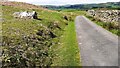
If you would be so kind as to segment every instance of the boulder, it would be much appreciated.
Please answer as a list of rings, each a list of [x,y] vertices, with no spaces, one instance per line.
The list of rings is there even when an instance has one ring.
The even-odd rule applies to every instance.
[[[14,11],[13,16],[16,18],[29,19],[38,19],[37,14],[37,12],[35,11],[30,12],[26,11],[23,12],[15,12]]]

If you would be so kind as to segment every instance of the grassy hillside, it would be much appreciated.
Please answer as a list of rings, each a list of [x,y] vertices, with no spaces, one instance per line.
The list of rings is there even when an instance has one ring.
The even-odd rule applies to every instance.
[[[66,55],[65,59],[68,60],[70,60],[70,62],[65,62],[65,66],[69,66],[78,65],[80,64],[79,59],[79,54],[78,56],[79,51],[76,40],[76,37],[74,29],[74,23],[68,24],[69,22],[73,22],[73,20],[66,21],[63,17],[65,15],[72,19],[74,18],[72,16],[62,12],[53,11],[41,8],[34,5],[23,3],[15,2],[6,2],[7,3],[2,3],[2,9],[3,13],[2,20],[3,18],[2,27],[2,46],[1,48],[3,52],[2,51],[2,56],[0,57],[2,60],[3,66],[12,67],[33,66],[49,66],[57,64],[58,66],[63,66],[61,65],[64,61],[60,62],[62,61],[58,59],[55,60],[59,60],[58,65],[56,61],[55,63],[54,61],[55,57],[59,57],[64,58],[64,55]],[[38,20],[34,19],[17,19],[12,16],[13,13],[16,12],[23,11],[27,11],[25,10],[31,11],[35,10],[38,14]],[[66,54],[66,50],[64,52],[63,49],[66,49],[66,48],[72,52],[71,55],[67,53]],[[73,35],[73,39],[71,40],[69,40],[72,35]],[[73,34],[70,34],[70,31],[73,30]],[[55,51],[55,49],[60,49],[60,51]],[[68,37],[63,37],[61,36],[66,36],[68,33]],[[25,7],[21,7],[21,5],[23,6],[22,4],[24,4],[24,6]],[[66,44],[61,45],[60,43],[64,43]],[[66,39],[66,41],[62,41],[64,39]],[[63,47],[64,45],[64,48],[60,48]],[[62,52],[62,54],[59,53]],[[58,53],[59,55],[59,56],[57,55]],[[72,57],[72,58],[69,57],[73,56]],[[66,43],[64,42],[68,42]],[[73,44],[70,44],[71,43]]]

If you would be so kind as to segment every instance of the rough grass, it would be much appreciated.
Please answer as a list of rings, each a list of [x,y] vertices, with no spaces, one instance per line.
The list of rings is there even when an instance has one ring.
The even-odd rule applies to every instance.
[[[75,28],[75,24],[73,22],[69,22],[68,26],[66,27],[64,33],[61,37],[62,37],[60,41],[60,46],[58,46],[54,49],[56,49],[56,53],[58,56],[59,57],[55,57],[53,66],[57,66],[55,65],[60,66],[80,66],[81,65],[80,60],[79,50],[77,42]]]
[[[67,21],[64,19],[63,18],[64,14],[69,16],[74,19],[75,16],[73,17],[68,14],[70,13],[66,13],[62,12],[60,13],[55,11],[51,12],[47,11],[49,10],[34,9],[38,14],[38,18],[42,20],[19,19],[15,19],[12,15],[14,12],[25,11],[26,9],[18,7],[8,6],[4,6],[6,5],[2,6],[3,14],[3,18],[4,22],[2,22],[2,27],[3,35],[2,33],[4,43],[2,48],[4,51],[2,58],[2,59],[4,66],[10,66],[15,65],[19,67],[20,66],[50,66],[51,64],[56,65],[72,66],[76,66],[80,65],[79,49],[78,48],[76,38],[74,23],[69,21]],[[49,35],[47,34],[48,30],[47,32],[48,29],[54,34],[58,37],[54,38],[49,38]],[[43,30],[45,34],[45,37],[36,35],[36,34],[39,30]],[[59,29],[53,26],[53,25],[56,21],[57,23],[61,29]],[[69,24],[67,27],[66,23],[70,23]],[[32,9],[29,9],[29,11],[32,11]],[[62,59],[57,58],[55,57],[59,57]],[[22,55],[21,54],[21,53],[25,55],[24,56]],[[38,56],[38,55],[42,55],[43,56]],[[60,36],[63,35],[63,37]],[[55,50],[58,49],[58,51]],[[64,29],[65,27],[65,31]],[[25,56],[26,58],[24,58]],[[27,60],[25,59],[27,58]],[[17,51],[14,51],[15,50]]]

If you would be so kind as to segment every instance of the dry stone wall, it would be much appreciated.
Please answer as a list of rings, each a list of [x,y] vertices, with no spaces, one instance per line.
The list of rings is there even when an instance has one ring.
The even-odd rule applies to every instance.
[[[120,10],[88,10],[88,14],[98,19],[99,19],[104,22],[110,22],[117,23],[117,25],[120,21]]]

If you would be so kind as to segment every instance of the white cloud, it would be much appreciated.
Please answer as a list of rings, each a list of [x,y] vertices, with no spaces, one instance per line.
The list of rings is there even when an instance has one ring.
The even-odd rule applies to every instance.
[[[89,3],[99,3],[112,2],[118,2],[120,0],[10,0],[8,1],[13,1],[24,2],[36,4],[46,5],[44,4],[51,5],[59,5],[72,4],[76,4]]]

